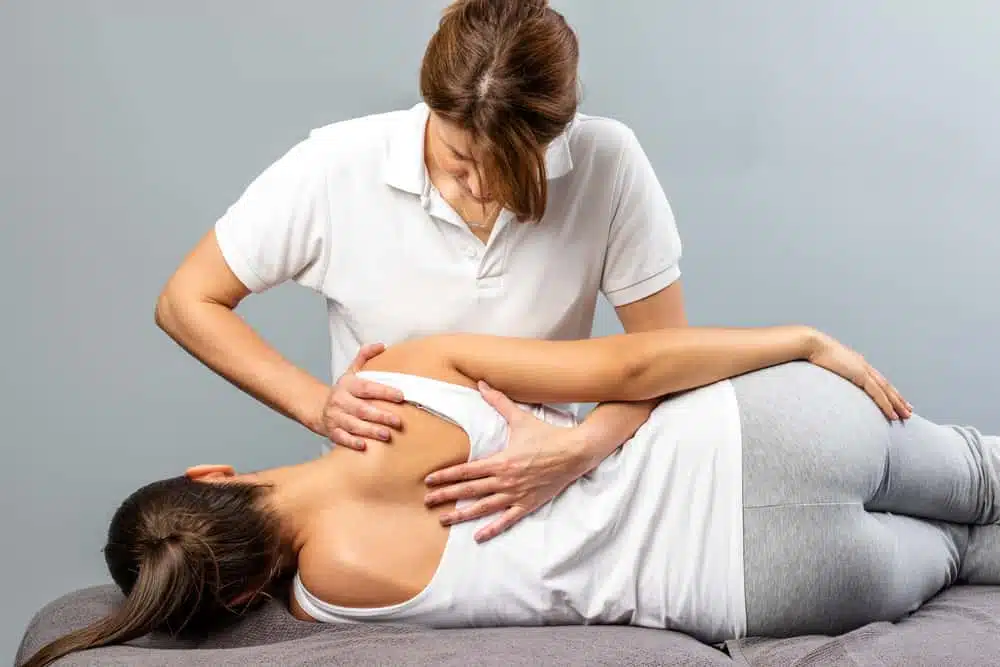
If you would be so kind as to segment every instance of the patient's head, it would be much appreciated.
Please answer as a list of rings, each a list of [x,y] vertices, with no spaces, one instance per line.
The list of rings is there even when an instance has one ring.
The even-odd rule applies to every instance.
[[[189,470],[187,475],[154,482],[135,491],[119,506],[112,518],[104,553],[112,578],[127,598],[116,612],[90,626],[56,640],[39,651],[24,665],[42,667],[71,652],[110,644],[126,642],[158,629],[175,635],[184,631],[201,632],[230,620],[269,596],[268,589],[291,563],[284,557],[277,521],[267,502],[270,488],[244,477],[234,477],[221,466],[201,466]]]

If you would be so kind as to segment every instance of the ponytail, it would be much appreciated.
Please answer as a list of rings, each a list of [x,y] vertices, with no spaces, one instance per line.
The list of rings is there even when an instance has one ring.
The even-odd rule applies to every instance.
[[[113,613],[84,628],[72,632],[42,647],[21,667],[44,667],[70,653],[134,640],[154,631],[165,631],[173,635],[183,632],[207,632],[237,617],[265,599],[264,589],[272,585],[293,560],[285,560],[277,517],[264,505],[269,486],[244,482],[208,483],[181,476],[149,483],[131,494],[116,510],[110,524],[104,555],[111,577],[125,596],[125,602]]]
[[[188,566],[183,548],[176,542],[165,540],[149,546],[146,556],[141,559],[137,578],[123,605],[113,613],[84,628],[76,630],[44,646],[20,667],[45,667],[66,655],[78,651],[131,641],[147,634],[163,624],[185,604],[192,593],[200,589],[199,582],[195,581],[195,572]]]

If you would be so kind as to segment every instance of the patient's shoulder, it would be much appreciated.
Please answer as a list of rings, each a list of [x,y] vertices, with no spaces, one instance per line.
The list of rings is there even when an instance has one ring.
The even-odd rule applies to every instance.
[[[291,615],[296,619],[302,621],[314,622],[317,620],[311,616],[302,608],[297,599],[295,591],[295,585],[292,581],[288,595],[288,604]]]
[[[420,376],[467,386],[475,386],[474,382],[460,372],[455,366],[452,352],[456,344],[463,339],[462,334],[439,334],[405,340],[387,347],[384,352],[370,360],[364,366],[362,370],[393,372]]]

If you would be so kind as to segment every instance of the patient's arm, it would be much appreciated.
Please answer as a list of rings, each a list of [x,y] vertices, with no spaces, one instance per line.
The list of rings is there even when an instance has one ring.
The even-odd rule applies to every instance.
[[[822,334],[804,325],[761,328],[733,329],[688,327],[569,341],[555,341],[474,334],[443,334],[415,340],[396,346],[401,353],[406,348],[410,359],[418,358],[422,371],[453,381],[458,377],[472,383],[483,380],[516,401],[530,403],[637,401],[652,399],[701,386],[773,365],[810,357]]]

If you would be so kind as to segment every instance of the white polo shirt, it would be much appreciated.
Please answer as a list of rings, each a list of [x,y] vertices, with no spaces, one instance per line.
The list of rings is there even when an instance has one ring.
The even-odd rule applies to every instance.
[[[216,224],[215,231],[224,257],[236,276],[257,294],[290,279],[321,293],[328,303],[332,378],[339,378],[363,343],[393,343],[411,337],[440,332],[470,332],[555,339],[589,338],[599,291],[616,307],[638,300],[665,288],[679,277],[680,240],[668,200],[633,132],[618,121],[580,114],[547,150],[548,199],[545,217],[538,223],[517,223],[509,211],[502,211],[486,244],[473,234],[431,184],[424,162],[423,145],[428,109],[422,102],[411,108],[333,123],[316,129],[258,176]]]

